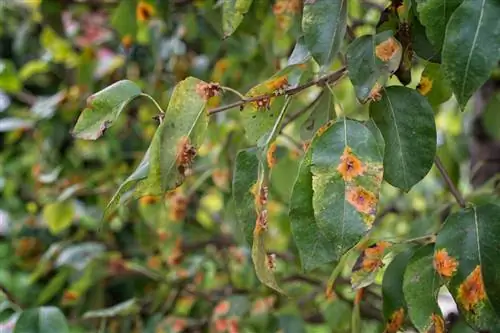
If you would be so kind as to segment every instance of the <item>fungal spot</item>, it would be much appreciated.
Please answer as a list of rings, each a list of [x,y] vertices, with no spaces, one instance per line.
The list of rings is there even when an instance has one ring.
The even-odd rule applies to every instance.
[[[433,324],[430,330],[426,331],[429,333],[445,333],[445,325],[443,317],[437,314],[435,314],[433,313],[431,318]]]
[[[148,196],[144,196],[139,199],[139,203],[142,205],[151,205],[156,203],[159,201],[159,197],[158,196],[146,195]]]
[[[392,37],[388,38],[388,39],[381,43],[376,46],[375,51],[376,56],[381,60],[385,62],[389,61],[400,48],[397,41]]]
[[[316,136],[319,137],[325,133],[327,129],[331,127],[332,126],[334,122],[333,121],[329,121],[318,129],[316,133]]]
[[[268,222],[268,214],[267,210],[264,209],[259,213],[258,214],[256,222],[255,230],[254,230],[257,235],[262,233],[260,232],[262,232],[267,230]]]
[[[392,314],[390,318],[384,331],[384,333],[397,333],[400,329],[402,326],[404,321],[405,313],[403,308],[400,308]]]
[[[466,311],[470,311],[474,309],[478,304],[480,302],[486,298],[486,295],[484,285],[482,278],[481,269],[480,265],[477,265],[473,272],[471,273],[459,287],[458,292],[458,302]]]
[[[373,272],[377,269],[384,266],[382,260],[386,250],[391,244],[385,241],[380,241],[365,249],[359,257],[355,264],[353,268],[353,272],[361,270],[368,273]]]
[[[373,193],[367,190],[360,186],[358,186],[351,189],[347,192],[347,201],[357,209],[360,212],[371,215],[375,214],[375,208],[377,199]]]
[[[176,162],[177,168],[179,172],[182,176],[186,176],[190,174],[192,163],[197,153],[196,148],[190,144],[190,140],[188,136],[184,136],[178,141],[176,158]]]
[[[456,271],[458,266],[458,261],[447,253],[447,250],[443,248],[436,251],[434,255],[433,265],[436,271],[442,276],[448,278],[452,277]]]
[[[229,312],[230,308],[230,304],[229,301],[225,300],[224,300],[220,302],[219,302],[216,307],[215,307],[213,312],[215,316],[221,316],[225,315]]]
[[[350,181],[354,178],[358,176],[364,174],[365,168],[362,163],[352,152],[350,147],[346,146],[342,155],[340,158],[340,163],[337,168],[337,170],[342,176],[345,181]]]
[[[222,89],[218,83],[212,82],[208,83],[204,82],[199,82],[196,86],[196,93],[205,100],[207,100],[215,96],[218,96],[222,90]]]
[[[423,76],[422,76],[419,83],[416,88],[423,96],[425,96],[430,92],[432,88],[433,82],[430,78]]]
[[[276,142],[273,142],[270,146],[268,150],[266,155],[267,159],[268,167],[271,168],[275,165],[276,165],[277,160],[275,154],[277,147]]]
[[[137,19],[139,22],[143,22],[147,21],[153,16],[155,11],[153,6],[150,4],[144,1],[140,1],[137,6],[136,9],[136,15]]]
[[[382,87],[377,81],[374,86],[372,88],[368,96],[368,99],[372,101],[379,101],[382,97],[381,93],[380,92],[382,88]]]
[[[266,263],[268,270],[273,271],[276,269],[276,254],[272,253],[273,254],[267,254],[266,259]]]

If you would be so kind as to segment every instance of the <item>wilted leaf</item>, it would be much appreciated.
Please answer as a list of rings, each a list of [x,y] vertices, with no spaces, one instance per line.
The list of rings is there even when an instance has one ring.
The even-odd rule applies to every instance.
[[[384,31],[374,36],[370,35],[361,36],[353,41],[349,46],[346,55],[348,75],[356,91],[356,95],[360,102],[365,103],[369,98],[373,98],[373,92],[378,92],[388,79],[390,75],[398,69],[402,55],[402,48],[399,42],[393,36],[392,31]]]
[[[237,28],[241,23],[245,15],[248,11],[251,5],[253,0],[225,0],[222,7],[223,9],[222,17],[223,23],[222,21],[223,27],[224,37],[229,37]]]
[[[73,220],[75,214],[73,202],[69,201],[64,201],[62,202],[57,202],[51,203],[45,206],[43,210],[43,215],[44,219],[47,224],[49,229],[52,234],[58,234],[63,231],[70,227]]]
[[[347,9],[347,0],[317,0],[313,1],[305,1],[304,5],[302,23],[302,28],[304,35],[304,41],[313,57],[323,69],[327,69],[330,65],[337,54],[342,44],[346,31]]]
[[[437,235],[434,264],[440,276],[448,282],[448,287],[464,317],[469,324],[479,330],[495,331],[500,330],[500,321],[497,313],[500,313],[500,288],[498,284],[498,278],[500,270],[497,264],[497,259],[500,255],[500,249],[497,245],[500,232],[500,206],[492,204],[487,204],[482,206],[465,209],[448,216],[444,226]],[[446,253],[446,256],[438,256],[439,253]],[[493,306],[497,308],[496,314]]]
[[[80,139],[94,140],[102,136],[106,129],[113,124],[129,102],[141,94],[141,90],[134,82],[127,80],[122,80],[111,85],[97,93],[91,96],[87,100],[87,106],[81,114],[73,130],[73,135]]]
[[[14,333],[45,333],[49,332],[54,333],[69,333],[69,328],[63,313],[58,308],[51,306],[41,307],[23,311],[17,321],[15,326]]]
[[[386,89],[382,96],[381,100],[370,105],[370,114],[385,139],[384,172],[384,179],[392,185],[408,191],[427,174],[432,166],[436,150],[436,129],[433,111],[427,100],[413,89],[397,86],[391,86]]]
[[[500,57],[498,53],[500,46],[500,21],[497,16],[500,11],[500,3],[495,0],[464,0],[462,4],[455,10],[448,23],[442,53],[442,61],[444,74],[450,81],[452,88],[462,110],[471,96],[488,78]]]
[[[136,299],[131,299],[105,309],[96,310],[84,312],[83,318],[89,319],[92,318],[105,318],[120,317],[124,317],[131,316],[137,313],[141,309],[137,303]]]
[[[437,298],[442,281],[433,268],[433,259],[434,247],[432,243],[415,251],[408,264],[404,275],[403,286],[404,298],[407,304],[408,314],[416,328],[422,332],[426,332],[437,323],[440,327],[440,318],[442,321],[442,315],[439,307],[437,303]],[[436,328],[435,332],[444,332],[444,329],[440,331]]]
[[[245,239],[250,246],[253,242],[253,233],[257,216],[255,208],[255,195],[253,191],[257,182],[259,162],[257,154],[257,149],[247,149],[239,152],[236,158],[235,169],[233,176],[233,183],[232,192],[237,220],[238,224],[244,235]]]

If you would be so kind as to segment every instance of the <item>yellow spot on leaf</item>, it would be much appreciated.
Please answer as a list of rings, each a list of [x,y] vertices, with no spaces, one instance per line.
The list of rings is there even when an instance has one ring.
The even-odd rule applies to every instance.
[[[340,158],[340,163],[337,168],[337,170],[342,176],[345,181],[350,181],[354,178],[358,176],[364,174],[365,168],[360,160],[356,156],[352,154],[351,148],[347,146],[344,150],[343,154]]]
[[[432,314],[432,319],[433,325],[430,331],[429,329],[427,332],[440,333],[445,333],[445,325],[443,317],[437,314]]]
[[[400,47],[397,41],[392,37],[388,38],[388,39],[376,46],[375,53],[377,57],[381,60],[385,62],[389,61],[394,55],[397,51],[398,52]]]
[[[348,202],[354,206],[358,211],[363,213],[372,215],[375,214],[375,210],[377,199],[373,193],[363,188],[363,187],[358,186],[351,189],[347,192],[347,198]]]
[[[271,168],[275,165],[277,160],[276,159],[275,154],[277,147],[276,142],[273,142],[270,146],[267,152],[267,159],[268,167]]]
[[[384,333],[397,333],[398,331],[402,326],[404,321],[405,313],[403,308],[400,308],[392,314],[390,318],[384,331]]]
[[[447,253],[446,249],[441,249],[436,251],[434,255],[434,259],[433,264],[436,271],[442,276],[448,278],[453,276],[457,269],[458,261]]]
[[[433,82],[430,78],[423,76],[422,76],[420,81],[418,85],[417,84],[417,89],[421,94],[425,96],[426,95],[430,92],[432,88]]]
[[[373,272],[379,268],[383,266],[382,258],[384,257],[385,249],[392,245],[388,242],[384,241],[381,241],[365,249],[360,258],[362,258],[361,263],[361,269],[366,272]]]
[[[136,11],[136,15],[137,19],[139,22],[143,22],[147,21],[155,14],[155,10],[153,6],[145,1],[141,1],[137,4]]]
[[[318,137],[322,135],[326,132],[326,130],[332,126],[334,122],[332,121],[330,121],[328,122],[322,126],[317,130],[316,135]]]
[[[482,279],[481,268],[478,264],[472,273],[471,273],[459,287],[458,292],[458,301],[466,311],[472,310],[478,303],[486,298],[486,295],[483,281]]]
[[[159,201],[159,197],[157,196],[147,195],[149,196],[144,196],[139,199],[139,203],[142,205],[151,205],[156,203]]]
[[[271,80],[265,83],[266,88],[270,91],[268,92],[273,92],[278,90],[283,89],[288,85],[288,81],[287,76],[282,76]]]

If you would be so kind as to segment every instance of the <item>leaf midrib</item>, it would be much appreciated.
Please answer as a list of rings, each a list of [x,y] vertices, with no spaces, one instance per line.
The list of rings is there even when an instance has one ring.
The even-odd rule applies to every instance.
[[[326,65],[331,61],[330,57],[332,56],[333,48],[333,47],[335,43],[336,36],[339,29],[339,22],[340,16],[342,12],[343,7],[346,0],[340,0],[341,2],[341,4],[339,10],[337,14],[336,21],[336,27],[334,28],[334,32],[332,37],[330,45],[325,62],[325,63],[321,65]],[[332,1],[334,0],[329,0]]]

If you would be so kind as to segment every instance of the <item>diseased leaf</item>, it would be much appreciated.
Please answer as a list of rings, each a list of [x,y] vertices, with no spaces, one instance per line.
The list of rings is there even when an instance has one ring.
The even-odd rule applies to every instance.
[[[102,136],[106,129],[113,124],[129,102],[141,94],[141,90],[134,82],[127,80],[122,80],[111,85],[97,93],[91,96],[87,100],[87,106],[79,117],[77,122],[73,130],[73,135],[78,138],[89,140],[94,140]]]
[[[392,185],[407,191],[427,174],[432,166],[436,150],[436,129],[433,111],[427,100],[413,89],[399,86],[391,86],[386,89],[382,96],[381,100],[370,105],[370,114],[385,139],[384,171],[384,179]]]
[[[448,216],[444,226],[437,236],[434,257],[434,266],[442,279],[448,282],[448,287],[466,321],[476,329],[495,332],[500,330],[500,320],[497,314],[500,313],[500,288],[498,282],[500,271],[497,261],[500,255],[500,249],[497,245],[500,232],[500,206],[492,204],[487,204],[481,206],[464,209]]]
[[[363,250],[357,259],[352,269],[351,280],[351,285],[353,289],[363,288],[373,283],[380,268],[384,266],[382,261],[390,248],[392,244],[385,241],[379,241]]]
[[[306,272],[324,264],[332,262],[336,255],[335,245],[320,227],[315,220],[313,206],[313,195],[311,165],[312,150],[310,148],[306,153],[302,162],[300,168],[293,190],[290,202],[290,209],[289,213],[292,233],[294,240],[299,252],[302,267]]]
[[[402,53],[402,48],[400,43],[393,37],[393,33],[389,30],[380,33],[376,35],[368,35],[362,36],[354,40],[349,46],[346,55],[348,75],[355,88],[357,97],[360,102],[364,103],[370,98],[374,99],[373,93],[377,93],[386,82],[391,74],[397,70],[401,61]]]
[[[336,116],[335,109],[334,98],[329,89],[324,89],[321,93],[321,95],[309,112],[309,115],[305,122],[301,125],[300,132],[300,136],[302,140],[306,141],[311,139],[320,127],[324,125],[329,121],[334,120]]]
[[[70,266],[78,270],[84,270],[87,264],[100,255],[105,251],[105,247],[101,243],[91,242],[84,242],[86,243],[75,244],[67,247],[62,250],[59,254],[55,262],[55,267],[66,266]]]
[[[419,19],[423,26],[425,26],[426,33],[429,39],[434,46],[440,49],[444,41],[447,24],[451,16],[457,7],[461,4],[463,0],[417,0],[417,10],[419,15]]]
[[[325,129],[320,129],[310,148],[312,150],[311,165],[314,216],[318,228],[323,235],[335,248],[331,261],[336,261],[359,241],[371,227],[376,213],[380,187],[383,175],[382,156],[379,151],[376,140],[368,128],[355,121],[348,120],[338,122]]]
[[[274,257],[272,254],[268,254],[265,247],[265,233],[259,232],[254,231],[254,234],[252,248],[252,258],[254,265],[256,274],[259,280],[266,285],[271,288],[285,295],[285,292],[279,287],[274,275]]]
[[[433,258],[434,248],[433,243],[419,248],[413,255],[409,261],[404,275],[403,286],[404,298],[407,304],[408,314],[412,322],[419,331],[424,332],[428,332],[433,326],[436,332],[444,332],[444,320],[437,302],[438,293],[442,283],[440,278],[435,271],[433,267]]]
[[[464,0],[462,4],[455,10],[448,23],[442,53],[442,61],[444,74],[449,80],[460,107],[463,109],[474,92],[487,80],[500,57],[498,53],[500,46],[500,21],[498,17],[500,10],[500,3],[495,0]]]
[[[73,202],[69,201],[65,201],[61,202],[57,202],[51,203],[45,206],[43,210],[43,215],[44,219],[47,224],[49,229],[52,234],[58,234],[63,231],[70,227],[74,217],[75,213],[74,206]]]
[[[63,313],[58,308],[51,306],[41,307],[23,311],[17,321],[15,326],[14,333],[45,333],[49,332],[54,333],[69,333],[69,328]]]
[[[245,15],[249,10],[253,0],[224,0],[222,8],[222,21],[224,36],[226,38],[233,34],[238,27],[242,22]]]
[[[253,148],[240,151],[236,158],[234,175],[233,176],[233,187],[232,192],[237,220],[248,244],[252,246],[253,240],[253,233],[257,216],[255,208],[255,194],[253,193],[257,182],[259,162],[257,154],[257,149]]]
[[[448,81],[444,76],[442,72],[440,64],[428,63],[423,72],[421,76],[420,82],[418,86],[417,85],[417,90],[428,99],[429,103],[433,106],[437,106],[447,101],[452,96],[452,91]]]
[[[284,97],[271,97],[268,99],[258,102],[247,103],[241,114],[243,125],[245,129],[245,134],[250,144],[255,144],[265,135],[271,131],[281,110],[284,105]],[[302,72],[302,65],[293,65],[285,68],[277,73],[267,80],[250,89],[245,96],[250,97],[264,95],[271,95],[274,93],[286,88],[291,80]]]
[[[330,65],[337,54],[343,41],[346,30],[347,10],[347,0],[316,0],[314,1],[305,1],[303,10],[302,27],[304,35],[304,41],[313,57],[323,69],[327,69]]]
[[[383,308],[383,313],[386,324],[384,333],[397,333],[402,327],[407,314],[407,307],[404,296],[403,289],[403,279],[406,268],[410,259],[414,253],[414,249],[411,248],[397,255],[388,266],[384,273],[382,284]]]

